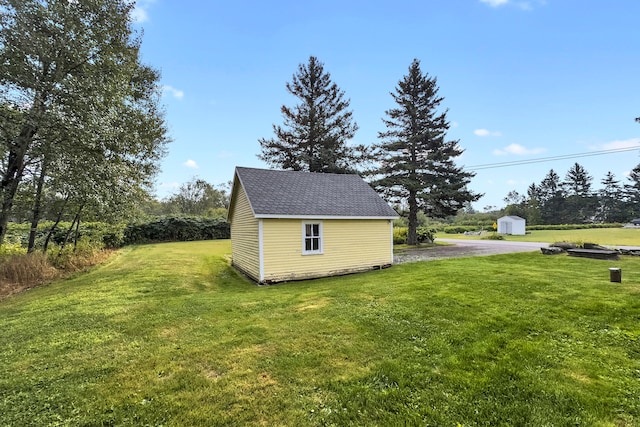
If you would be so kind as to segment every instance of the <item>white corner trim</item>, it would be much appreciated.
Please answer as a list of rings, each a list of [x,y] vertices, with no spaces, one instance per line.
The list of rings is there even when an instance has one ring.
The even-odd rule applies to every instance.
[[[390,264],[394,264],[394,228],[393,221],[389,219],[390,229]]]
[[[263,227],[263,220],[260,219],[258,222],[258,234],[259,256],[259,282],[263,282],[265,278],[264,269],[264,250]]]

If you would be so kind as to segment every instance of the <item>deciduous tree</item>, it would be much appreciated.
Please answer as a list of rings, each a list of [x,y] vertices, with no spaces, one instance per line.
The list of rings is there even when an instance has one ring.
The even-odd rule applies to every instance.
[[[18,188],[31,166],[38,164],[44,182],[56,189],[69,190],[69,196],[93,203],[104,211],[126,205],[148,185],[168,141],[162,112],[159,107],[158,72],[139,62],[140,39],[132,32],[130,13],[134,3],[124,0],[0,0],[0,101],[3,125],[7,123],[10,130],[0,141],[0,153],[3,157],[0,173],[0,244],[3,238]]]

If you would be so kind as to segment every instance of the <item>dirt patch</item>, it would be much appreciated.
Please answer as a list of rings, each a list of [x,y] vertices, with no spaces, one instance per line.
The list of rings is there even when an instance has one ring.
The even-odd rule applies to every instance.
[[[472,248],[454,245],[434,245],[436,246],[425,247],[421,247],[413,249],[405,249],[394,254],[394,262],[398,264],[410,262],[425,261],[429,261],[478,255],[477,251]]]
[[[485,256],[510,253],[540,251],[540,247],[549,245],[543,243],[525,242],[491,241],[465,240],[461,240],[453,242],[449,241],[447,245],[437,245],[400,250],[394,254],[394,262],[398,264],[410,262],[427,261],[475,256]]]

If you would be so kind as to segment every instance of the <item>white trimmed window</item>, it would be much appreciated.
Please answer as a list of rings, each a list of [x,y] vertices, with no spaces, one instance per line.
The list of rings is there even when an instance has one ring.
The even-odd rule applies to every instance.
[[[303,226],[303,244],[302,253],[303,255],[310,254],[322,254],[322,222],[304,222],[302,226]]]

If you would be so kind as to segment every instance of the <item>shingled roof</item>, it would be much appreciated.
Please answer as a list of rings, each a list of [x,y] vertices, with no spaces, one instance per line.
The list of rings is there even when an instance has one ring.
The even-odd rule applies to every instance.
[[[236,167],[236,177],[244,189],[254,214],[257,218],[282,217],[317,217],[398,218],[397,214],[360,176],[351,174],[333,174],[272,170]]]

